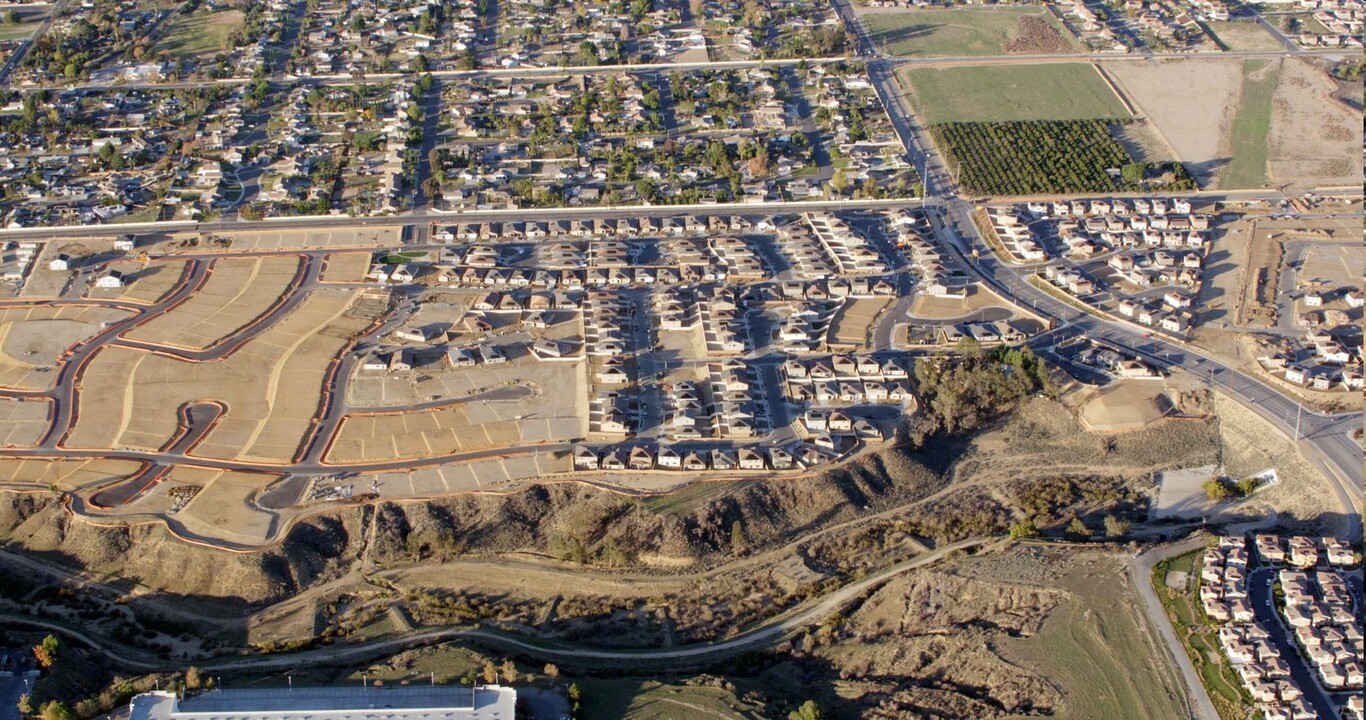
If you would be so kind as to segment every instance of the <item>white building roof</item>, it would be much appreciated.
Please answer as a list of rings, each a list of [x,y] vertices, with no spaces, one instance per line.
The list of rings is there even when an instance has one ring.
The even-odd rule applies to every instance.
[[[211,691],[181,700],[171,693],[155,692],[135,696],[130,705],[130,720],[514,720],[516,697],[515,689],[498,686],[419,686],[375,687],[371,686],[286,689],[235,689]]]

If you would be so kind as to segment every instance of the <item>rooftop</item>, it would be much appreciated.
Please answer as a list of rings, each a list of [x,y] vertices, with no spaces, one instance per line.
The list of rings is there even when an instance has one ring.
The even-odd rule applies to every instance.
[[[286,689],[237,689],[212,691],[181,700],[171,693],[157,692],[134,696],[130,708],[130,720],[514,720],[516,690],[498,686],[429,686],[377,687],[371,686]]]

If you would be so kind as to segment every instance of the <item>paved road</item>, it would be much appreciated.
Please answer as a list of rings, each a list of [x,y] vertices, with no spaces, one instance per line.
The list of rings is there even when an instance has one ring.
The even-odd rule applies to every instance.
[[[1320,717],[1335,718],[1339,716],[1337,704],[1321,684],[1316,670],[1312,668],[1295,643],[1292,632],[1274,605],[1272,595],[1272,584],[1277,568],[1261,565],[1247,575],[1249,599],[1258,622],[1269,633],[1271,642],[1289,665],[1293,681]]]

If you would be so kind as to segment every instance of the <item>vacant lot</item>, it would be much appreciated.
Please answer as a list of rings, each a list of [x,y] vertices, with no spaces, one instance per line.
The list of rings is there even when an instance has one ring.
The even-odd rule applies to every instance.
[[[1244,63],[1242,88],[1230,138],[1230,159],[1220,179],[1220,186],[1227,189],[1259,188],[1266,184],[1268,164],[1268,149],[1267,142],[1271,124],[1272,102],[1279,79],[1279,65],[1265,60],[1249,60]]]
[[[71,492],[87,487],[109,483],[134,475],[142,468],[141,464],[133,461],[111,460],[45,459],[0,459],[0,484],[35,489],[54,487],[61,491]]]
[[[861,16],[876,43],[891,54],[902,56],[971,56],[1004,54],[1013,50],[1029,52],[1076,52],[1079,48],[1067,32],[1048,11],[1036,8],[1014,7],[999,7],[987,9],[941,9],[888,12],[868,12]],[[1021,22],[1025,17],[1044,22],[1054,33],[1041,33],[1037,23]],[[1022,27],[1026,37],[1021,37]]]
[[[1252,22],[1222,21],[1213,21],[1205,24],[1231,51],[1273,51],[1281,49],[1281,43],[1257,24]]]
[[[6,397],[0,399],[0,447],[32,447],[39,441],[48,427],[49,401],[43,398],[28,400]]]
[[[1212,183],[1229,159],[1228,130],[1232,123],[1243,78],[1243,63],[1237,60],[1174,59],[1161,61],[1113,63],[1107,68],[1123,90],[1176,155],[1203,187]]]
[[[959,122],[987,122],[1029,120],[1067,120],[1101,118],[1113,119],[1128,118],[1130,114],[1093,65],[1086,63],[1059,63],[1055,64],[1010,66],[1006,65],[911,69],[903,75],[910,89],[910,98],[914,108],[928,123]]]
[[[202,12],[178,16],[172,23],[163,39],[155,45],[155,53],[167,52],[176,57],[209,57],[229,49],[228,35],[242,23],[243,13],[237,10],[227,10],[220,12]]]
[[[992,291],[977,283],[968,287],[965,297],[937,297],[926,294],[918,294],[912,304],[909,313],[914,318],[930,320],[957,320],[983,309],[993,309],[999,311],[1000,319],[1008,318],[1014,314],[1009,303]]]
[[[51,387],[55,381],[59,357],[69,347],[98,333],[104,323],[125,319],[130,315],[125,311],[99,307],[63,307],[36,306],[25,308],[0,308],[0,387],[19,389],[45,389]]]
[[[345,252],[329,254],[326,258],[324,271],[321,278],[322,282],[351,283],[363,282],[371,264],[372,254],[368,252]]]
[[[272,534],[275,521],[274,515],[257,507],[251,500],[259,491],[279,476],[273,475],[200,469],[192,469],[193,475],[183,473],[174,479],[183,481],[191,478],[203,488],[185,508],[175,516],[187,531],[194,534],[246,545],[258,545],[264,543]]]
[[[99,350],[86,367],[78,419],[69,439],[69,446],[99,448],[126,446],[156,450],[176,433],[178,407],[190,401],[221,400],[229,410],[194,450],[199,456],[275,462],[289,462],[309,430],[311,419],[318,406],[326,369],[352,336],[368,325],[372,318],[348,311],[355,292],[333,289],[317,290],[282,320],[261,333],[224,361],[192,363],[129,348],[109,347]]]
[[[1165,416],[1171,409],[1165,395],[1165,384],[1159,380],[1123,380],[1097,393],[1080,408],[1080,416],[1084,424],[1092,430],[1100,432],[1111,432],[1141,429]]]
[[[870,328],[873,322],[892,300],[888,298],[861,298],[847,301],[833,319],[830,331],[831,342],[842,345],[864,347],[867,343]]]
[[[1305,60],[1287,59],[1282,62],[1272,104],[1268,142],[1270,182],[1279,185],[1288,183],[1300,187],[1327,185],[1355,185],[1362,177],[1361,129],[1361,112],[1335,98],[1339,86],[1322,69]]]
[[[299,258],[288,256],[270,256],[266,257],[222,258],[215,261],[210,274],[204,285],[189,298],[169,311],[142,324],[125,335],[132,339],[196,350],[206,348],[231,335],[263,314],[289,289],[300,264]]]
[[[620,718],[624,720],[712,720],[717,718],[738,719],[753,719],[768,717],[761,708],[741,700],[731,691],[717,687],[665,684],[650,680],[632,679],[607,680],[603,679],[592,679],[579,682],[583,695],[582,709],[584,717],[605,718]]]

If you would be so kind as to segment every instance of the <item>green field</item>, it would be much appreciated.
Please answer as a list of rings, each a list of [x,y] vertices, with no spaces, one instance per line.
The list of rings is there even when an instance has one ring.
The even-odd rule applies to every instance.
[[[903,77],[911,91],[910,100],[915,110],[927,123],[962,122],[994,122],[1032,120],[1125,119],[1132,116],[1093,65],[1085,63],[1058,63],[1038,65],[1000,65],[941,68],[920,68],[907,71]]]
[[[619,718],[623,720],[712,720],[722,718],[743,720],[764,717],[756,707],[739,699],[731,692],[720,688],[685,685],[666,685],[651,680],[623,679],[618,680],[589,679],[577,681],[583,693],[581,718]]]
[[[1220,187],[1226,189],[1260,188],[1266,183],[1268,164],[1267,138],[1270,130],[1273,98],[1279,79],[1279,68],[1269,67],[1269,60],[1247,60],[1244,64],[1244,76],[1240,98],[1230,137],[1230,160],[1220,178]]]
[[[905,12],[867,13],[861,16],[874,41],[888,53],[899,56],[970,56],[1003,54],[1007,52],[1003,46],[1015,38],[1020,18],[1033,15],[1046,22],[1057,30],[1069,52],[1079,52],[1079,47],[1062,25],[1046,10],[1028,7],[993,7],[980,9],[970,8],[914,10]]]
[[[187,16],[182,15],[174,19],[166,34],[156,45],[156,52],[165,51],[176,57],[200,57],[211,56],[227,50],[227,35],[241,25],[244,16],[240,11],[230,10],[228,11],[195,13]]]
[[[15,24],[10,24],[0,23],[0,41],[20,40],[29,37],[36,29],[40,23],[36,21],[34,22],[22,22]]]

